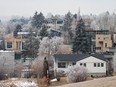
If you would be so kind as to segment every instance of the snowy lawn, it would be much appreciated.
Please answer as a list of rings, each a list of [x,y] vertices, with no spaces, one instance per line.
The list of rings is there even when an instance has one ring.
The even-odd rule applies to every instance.
[[[22,79],[14,78],[10,78],[12,79],[0,81],[0,87],[11,87],[12,84],[14,87],[38,87],[37,82],[36,84],[35,80],[31,79],[24,79],[20,78]]]
[[[25,81],[26,80],[22,81],[16,81],[14,84],[18,87],[38,87],[36,83],[33,81],[29,81],[31,80]]]

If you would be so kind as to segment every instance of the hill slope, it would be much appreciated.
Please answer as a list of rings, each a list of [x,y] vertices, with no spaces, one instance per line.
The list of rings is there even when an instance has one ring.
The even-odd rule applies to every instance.
[[[109,77],[96,79],[83,82],[75,83],[73,83],[61,86],[55,86],[58,87],[116,87],[116,76],[112,76],[114,77]]]

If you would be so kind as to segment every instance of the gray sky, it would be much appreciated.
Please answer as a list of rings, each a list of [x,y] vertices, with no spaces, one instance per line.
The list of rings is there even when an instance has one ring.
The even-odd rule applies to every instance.
[[[78,13],[78,11],[79,7],[82,15],[85,14],[90,14],[90,13],[94,14],[98,14],[103,12],[108,11],[111,13],[116,12],[116,0],[0,0],[0,19],[1,17],[18,16],[34,16],[32,15],[36,12],[35,11],[41,12],[40,11],[46,16],[46,14],[50,12],[54,14],[59,14],[63,15],[67,13],[69,10],[72,13]]]

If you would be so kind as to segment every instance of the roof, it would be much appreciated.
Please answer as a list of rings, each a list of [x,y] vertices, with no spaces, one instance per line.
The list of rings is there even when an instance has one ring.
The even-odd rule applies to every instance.
[[[109,59],[109,58],[105,58],[103,54],[56,54],[54,56],[55,57],[55,60],[58,60],[58,61],[79,61],[83,59],[84,59],[90,56],[96,57],[97,59],[100,59],[100,60],[106,61],[107,59]],[[111,58],[110,59],[111,59]]]

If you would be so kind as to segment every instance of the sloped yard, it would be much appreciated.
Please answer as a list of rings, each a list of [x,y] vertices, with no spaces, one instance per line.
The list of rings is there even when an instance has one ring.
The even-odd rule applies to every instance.
[[[116,87],[116,76],[114,76],[110,77],[100,78],[97,79],[86,81],[85,82],[73,83],[65,85],[59,86],[51,86],[54,87]]]

